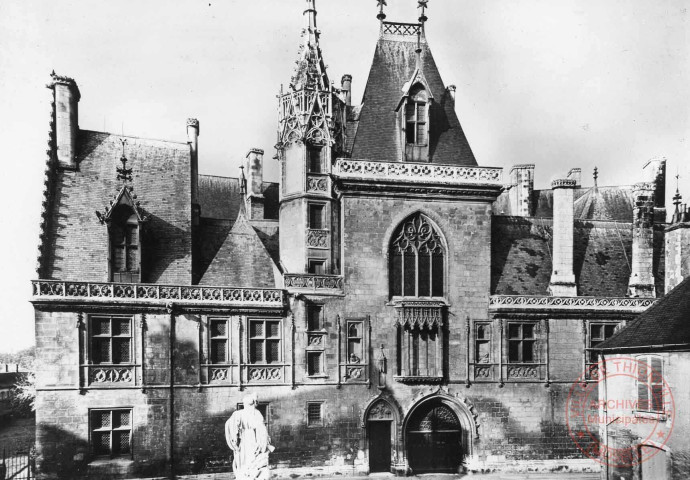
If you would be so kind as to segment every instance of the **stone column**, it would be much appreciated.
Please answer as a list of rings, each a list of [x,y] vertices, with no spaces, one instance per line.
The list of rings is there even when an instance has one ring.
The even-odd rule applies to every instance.
[[[264,196],[262,192],[263,186],[263,160],[264,150],[257,148],[251,148],[246,156],[247,186],[247,213],[249,219],[258,220],[264,219]]]
[[[552,296],[577,296],[577,288],[573,268],[574,234],[574,189],[576,185],[576,181],[572,179],[560,179],[552,181],[553,197],[553,266],[549,289]]]

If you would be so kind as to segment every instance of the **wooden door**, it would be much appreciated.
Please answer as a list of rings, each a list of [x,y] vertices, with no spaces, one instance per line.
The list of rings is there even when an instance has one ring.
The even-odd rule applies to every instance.
[[[456,415],[449,407],[440,403],[432,403],[421,407],[411,418],[407,428],[407,441],[406,445],[410,467],[414,474],[436,472],[457,473],[462,461],[462,432],[460,424]]]
[[[642,445],[640,449],[641,465],[641,480],[664,480],[668,479],[666,465],[666,452],[655,447],[647,445]]]
[[[369,429],[369,462],[370,472],[390,472],[391,462],[391,421],[371,421],[368,423]]]

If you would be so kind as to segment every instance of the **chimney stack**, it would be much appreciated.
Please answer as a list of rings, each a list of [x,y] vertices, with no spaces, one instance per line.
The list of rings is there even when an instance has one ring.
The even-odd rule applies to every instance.
[[[76,148],[77,136],[79,128],[78,123],[78,103],[80,99],[80,93],[76,82],[71,78],[57,75],[53,71],[51,74],[52,82],[47,86],[54,91],[54,119],[55,123],[54,127],[57,150],[57,156],[61,165],[66,167],[77,168],[76,154],[77,156]]]
[[[643,297],[652,298],[656,296],[653,270],[654,240],[654,212],[655,200],[654,196],[655,184],[646,182],[635,184],[633,192],[634,205],[633,212],[633,237],[631,273],[628,290],[628,295],[632,297]]]
[[[522,165],[516,165],[511,168],[510,173],[510,180],[511,186],[509,191],[510,211],[513,216],[527,217],[532,214],[532,195],[534,187],[534,164],[526,164]]]
[[[665,195],[666,177],[666,158],[662,157],[649,159],[643,168],[644,181],[653,185],[654,193],[654,219],[655,223],[666,223]]]
[[[448,85],[446,89],[450,96],[452,102],[455,104],[456,94],[456,86],[454,85]]]
[[[191,175],[191,197],[192,209],[196,218],[196,223],[198,223],[198,218],[200,215],[200,209],[198,193],[198,139],[200,132],[200,125],[198,119],[194,118],[187,118],[187,131],[188,143],[190,147]]]
[[[264,219],[264,197],[262,192],[263,186],[263,160],[264,150],[257,148],[253,148],[248,151],[246,158],[247,186],[247,213],[249,219],[260,220]]]
[[[566,178],[571,179],[575,181],[575,187],[580,189],[581,185],[581,168],[572,168],[568,173]]]
[[[574,234],[574,189],[576,185],[576,181],[572,179],[559,179],[552,182],[553,196],[553,266],[549,289],[552,296],[577,296],[577,288],[573,268]]]
[[[352,76],[349,74],[344,74],[341,80],[342,100],[345,102],[346,106],[351,106],[351,96]]]

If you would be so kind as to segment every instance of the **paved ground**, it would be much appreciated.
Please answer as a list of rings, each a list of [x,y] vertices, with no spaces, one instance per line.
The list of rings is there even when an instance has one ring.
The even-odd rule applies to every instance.
[[[480,474],[464,475],[442,474],[428,474],[416,476],[404,477],[409,480],[523,480],[599,480],[601,476],[597,473],[527,473],[523,474],[517,473],[505,473],[503,474]],[[318,477],[300,476],[299,479],[313,478],[319,480],[382,480],[399,478],[389,474],[373,474],[369,476],[349,477],[344,476],[326,477]],[[180,476],[175,477],[178,480],[234,480],[234,475],[227,473],[215,474]],[[168,477],[156,477],[158,478],[146,480],[166,480]],[[289,480],[297,480],[289,477],[285,477]],[[279,477],[273,477],[277,480]]]

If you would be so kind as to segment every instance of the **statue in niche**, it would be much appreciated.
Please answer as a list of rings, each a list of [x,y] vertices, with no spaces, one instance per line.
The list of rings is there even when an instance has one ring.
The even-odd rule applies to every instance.
[[[225,424],[225,434],[228,445],[233,450],[233,470],[236,480],[266,480],[270,479],[269,464],[269,453],[273,452],[275,448],[270,443],[270,439],[262,415],[257,408],[257,395],[249,395],[243,398],[243,409],[236,410]]]

